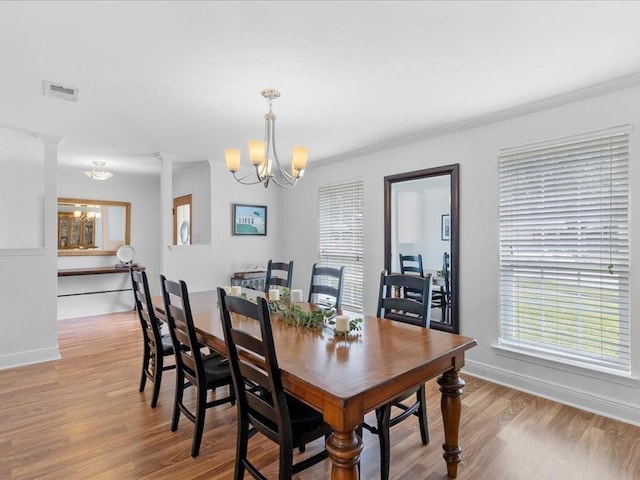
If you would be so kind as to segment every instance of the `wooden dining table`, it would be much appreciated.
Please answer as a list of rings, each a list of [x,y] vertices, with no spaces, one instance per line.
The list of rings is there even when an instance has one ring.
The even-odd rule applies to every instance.
[[[331,480],[355,480],[359,478],[358,464],[363,445],[355,430],[364,420],[364,415],[435,377],[440,387],[445,440],[443,447],[448,477],[456,478],[461,449],[457,440],[461,413],[461,399],[464,383],[458,372],[464,365],[465,352],[477,344],[476,340],[459,335],[415,326],[342,310],[338,312],[353,318],[362,318],[361,329],[346,336],[335,336],[329,326],[321,331],[303,327],[288,325],[273,315],[272,319],[274,342],[285,391],[323,413],[324,421],[333,427],[333,433],[325,443],[332,464]],[[216,290],[193,293],[189,295],[194,322],[200,342],[225,355],[226,350]],[[162,316],[162,297],[156,297],[153,302]],[[252,290],[242,289],[249,298],[263,293]],[[307,309],[321,308],[312,304],[300,304]]]

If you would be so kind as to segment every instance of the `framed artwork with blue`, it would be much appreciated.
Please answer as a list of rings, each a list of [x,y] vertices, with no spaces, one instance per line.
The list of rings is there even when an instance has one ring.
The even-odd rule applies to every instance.
[[[233,235],[256,235],[267,236],[267,206],[257,205],[233,204],[232,220],[233,222]]]

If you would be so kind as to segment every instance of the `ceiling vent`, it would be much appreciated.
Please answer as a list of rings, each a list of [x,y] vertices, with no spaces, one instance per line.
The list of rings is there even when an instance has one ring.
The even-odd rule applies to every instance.
[[[78,92],[78,88],[65,86],[51,82],[43,81],[43,95],[49,96],[73,102],[77,101]]]

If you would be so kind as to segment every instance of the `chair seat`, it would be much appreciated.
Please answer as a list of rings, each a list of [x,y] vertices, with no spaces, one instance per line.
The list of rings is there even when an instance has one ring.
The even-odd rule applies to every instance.
[[[286,399],[290,417],[292,430],[294,437],[323,426],[324,422],[322,414],[286,393]],[[265,390],[260,387],[253,387],[253,391],[271,405],[273,405],[270,394]],[[257,413],[254,413],[257,419],[273,431],[277,431],[277,425],[267,418]]]
[[[287,403],[289,408],[294,435],[318,428],[324,425],[324,422],[322,414],[291,396],[287,395]]]
[[[166,334],[168,335],[164,335],[161,337],[162,345],[162,349],[163,355],[170,355],[174,353],[172,341],[170,335]]]
[[[216,353],[204,358],[204,367],[207,385],[207,388],[213,388],[218,385],[229,384],[231,381],[231,373],[229,368],[228,361],[224,356]]]

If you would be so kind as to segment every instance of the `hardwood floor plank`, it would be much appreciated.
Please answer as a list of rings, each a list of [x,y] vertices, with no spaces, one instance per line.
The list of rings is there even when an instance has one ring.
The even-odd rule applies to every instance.
[[[232,478],[235,450],[236,406],[227,405],[208,409],[200,456],[194,460],[190,455],[193,425],[182,418],[177,432],[170,431],[175,376],[173,371],[165,372],[157,409],[150,409],[151,384],[143,394],[138,392],[142,346],[139,326],[133,312],[59,321],[59,342],[62,360],[0,371],[0,480],[124,480],[135,479],[174,480],[227,480]],[[631,480],[640,478],[640,428],[585,412],[534,396],[464,375],[467,384],[464,395],[460,436],[463,451],[457,477],[462,480],[599,480],[604,479]],[[391,479],[445,480],[447,475],[441,448],[443,436],[438,385],[432,381],[427,383],[430,441],[428,446],[421,445],[417,422],[403,422],[391,430]],[[277,446],[257,436],[250,441],[250,454],[257,465],[264,465],[270,479],[277,474]],[[365,431],[361,472],[363,480],[373,480],[379,477],[378,439]],[[330,479],[329,460],[293,477],[297,480]],[[306,454],[311,454],[321,447],[321,441],[309,446]],[[375,422],[371,412],[366,420]]]

